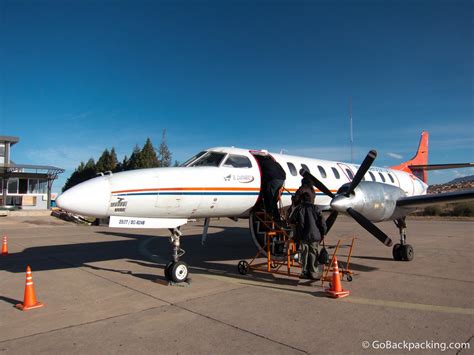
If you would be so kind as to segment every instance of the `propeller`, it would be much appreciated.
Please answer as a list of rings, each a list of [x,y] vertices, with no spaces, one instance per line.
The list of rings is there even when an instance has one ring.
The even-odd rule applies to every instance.
[[[377,156],[377,152],[371,149],[363,161],[347,189],[347,185],[343,185],[335,196],[324,184],[315,177],[306,169],[301,169],[300,174],[311,181],[315,187],[328,196],[332,197],[331,206],[333,210],[326,221],[327,227],[327,231],[329,231],[335,222],[339,211],[346,212],[365,229],[386,246],[392,246],[392,239],[388,236],[373,223],[371,221],[351,207],[351,201],[350,196],[362,180]]]
[[[301,169],[300,170],[300,175],[308,179],[312,182],[314,186],[327,195],[333,198],[336,196],[320,181],[310,173],[307,169],[303,168]]]

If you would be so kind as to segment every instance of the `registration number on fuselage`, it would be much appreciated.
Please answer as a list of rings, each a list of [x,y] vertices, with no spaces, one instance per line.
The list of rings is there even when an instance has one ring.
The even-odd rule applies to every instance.
[[[109,227],[120,228],[175,228],[186,223],[187,223],[188,219],[166,218],[140,218],[132,217],[114,216],[110,217]]]

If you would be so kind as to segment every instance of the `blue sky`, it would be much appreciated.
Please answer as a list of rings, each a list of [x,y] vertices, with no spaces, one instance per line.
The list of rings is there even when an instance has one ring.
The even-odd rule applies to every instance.
[[[412,157],[423,129],[430,131],[430,163],[474,162],[473,75],[473,1],[90,1],[44,1],[0,0],[0,135],[20,136],[20,140],[11,153],[16,163],[52,165],[68,169],[53,187],[57,192],[80,161],[97,158],[105,148],[115,147],[120,159],[149,136],[158,147],[163,129],[167,129],[167,141],[174,159],[182,161],[203,148],[222,145],[265,149],[326,159],[350,160],[348,102],[352,95],[356,162],[361,160],[369,149],[374,148],[380,152],[375,165],[390,167]],[[473,169],[430,173],[430,183],[445,182],[457,176],[474,174]]]

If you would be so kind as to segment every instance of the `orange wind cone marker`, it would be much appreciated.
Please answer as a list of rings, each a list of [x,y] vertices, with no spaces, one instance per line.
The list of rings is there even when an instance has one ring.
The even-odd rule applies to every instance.
[[[34,286],[30,266],[27,266],[26,277],[26,283],[24,295],[24,300],[23,304],[17,304],[15,307],[19,309],[24,311],[32,309],[37,308],[43,307],[45,305],[42,303],[37,301],[36,298],[34,290]]]
[[[3,235],[3,239],[1,255],[4,256],[8,255],[8,251],[7,236],[5,235]]]
[[[338,264],[336,256],[334,254],[334,265],[332,277],[332,281],[330,285],[332,287],[324,289],[326,293],[329,297],[336,298],[340,298],[348,296],[351,292],[347,290],[343,290],[342,287],[338,268]]]

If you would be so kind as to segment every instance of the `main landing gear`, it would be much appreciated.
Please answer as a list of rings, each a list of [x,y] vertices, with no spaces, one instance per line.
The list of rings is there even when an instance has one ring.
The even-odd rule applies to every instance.
[[[179,261],[179,258],[186,252],[180,248],[180,238],[182,234],[178,227],[173,229],[169,229],[171,234],[170,241],[172,245],[173,249],[172,256],[173,260],[168,263],[165,268],[164,273],[167,280],[176,283],[178,283],[186,281],[188,277],[188,266],[184,261]]]
[[[400,243],[395,244],[393,247],[392,253],[394,260],[401,261],[409,261],[413,260],[414,256],[414,251],[412,246],[406,243],[406,224],[405,217],[393,221],[399,230],[400,236]]]

